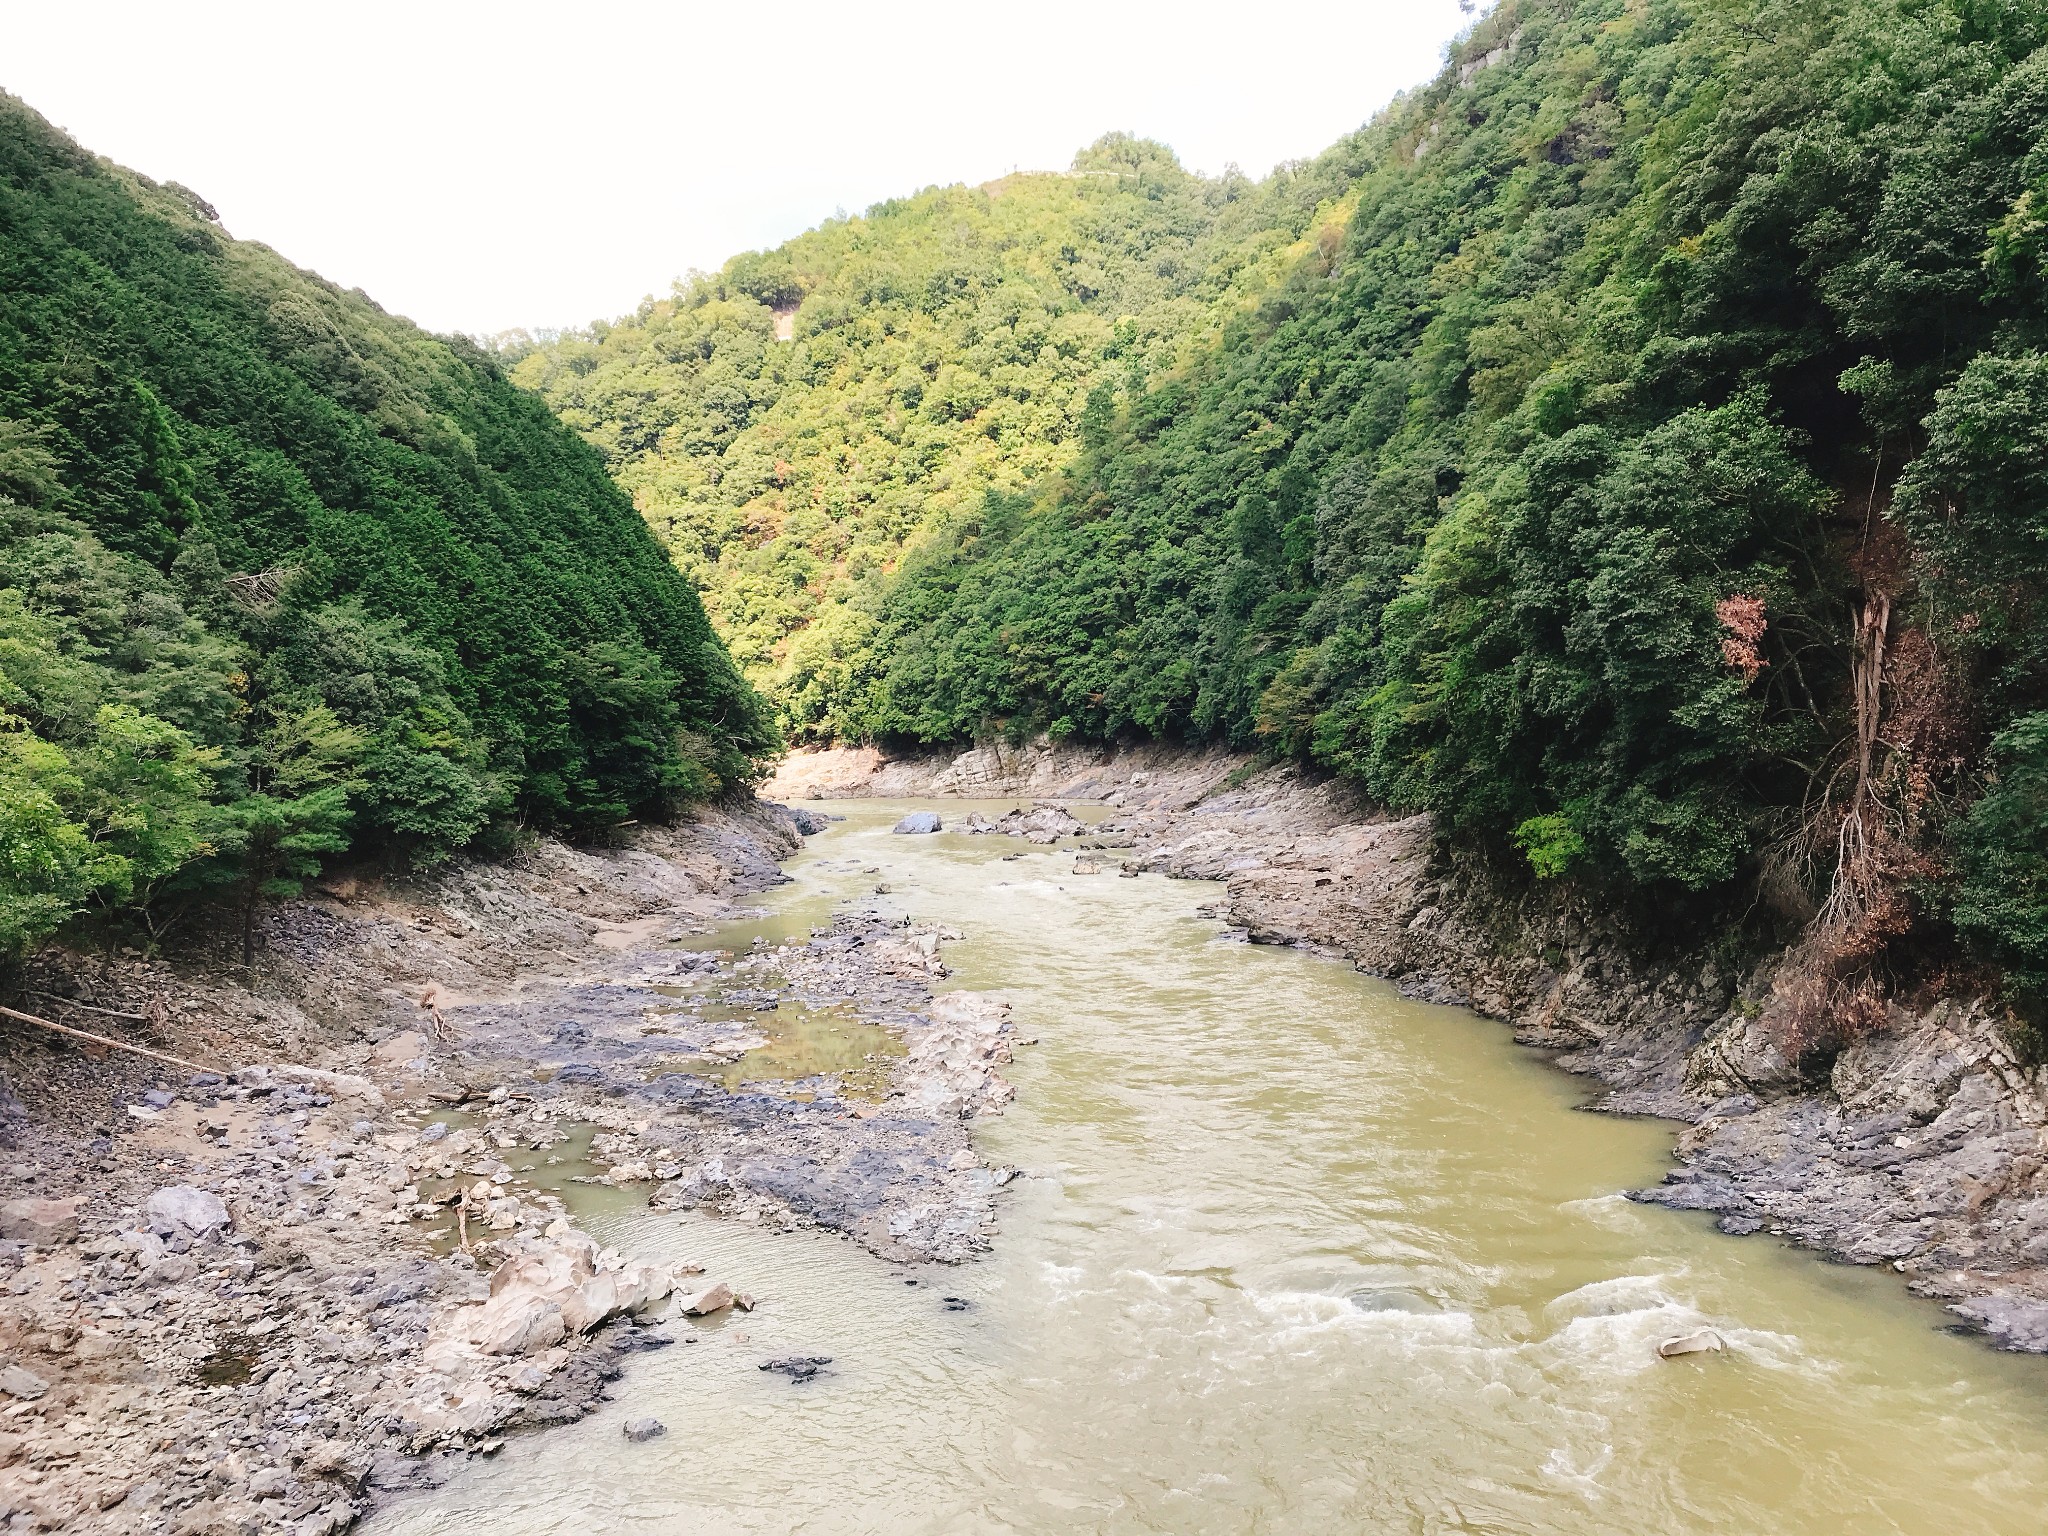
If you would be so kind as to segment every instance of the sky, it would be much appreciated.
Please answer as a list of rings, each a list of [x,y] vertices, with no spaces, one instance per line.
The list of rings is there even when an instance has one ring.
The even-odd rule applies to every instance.
[[[1434,72],[1465,18],[1454,0],[1178,0],[1041,0],[1005,6],[929,0],[711,5],[668,0],[404,0],[180,0],[0,0],[0,83],[98,154],[202,194],[234,235],[256,240],[434,330],[489,335],[508,329],[574,326],[623,313],[691,268],[714,269],[738,251],[774,245],[831,216],[929,186],[1067,166],[1076,148],[1119,128],[1168,142],[1189,167],[1214,172],[1233,162],[1252,175],[1318,151]]]

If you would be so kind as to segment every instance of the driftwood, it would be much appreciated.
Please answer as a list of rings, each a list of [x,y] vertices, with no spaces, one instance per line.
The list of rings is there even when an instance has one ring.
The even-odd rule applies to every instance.
[[[194,1072],[202,1072],[210,1070],[189,1061],[144,1047],[56,1023],[31,1014],[0,1006],[0,1015],[12,1019],[108,1048],[132,1053]]]
[[[70,1007],[110,1017],[145,1023],[153,1022],[149,1015],[107,1008],[82,1002],[56,994],[38,991],[34,995],[47,998]]]

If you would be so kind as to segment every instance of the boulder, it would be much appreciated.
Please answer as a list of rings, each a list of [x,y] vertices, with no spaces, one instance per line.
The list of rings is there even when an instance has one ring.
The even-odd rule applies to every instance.
[[[1726,1346],[1720,1335],[1711,1328],[1701,1328],[1690,1333],[1665,1340],[1657,1346],[1658,1355],[1662,1358],[1670,1359],[1698,1353],[1721,1352]]]
[[[665,1426],[659,1419],[651,1417],[643,1417],[625,1421],[622,1427],[622,1432],[625,1438],[636,1443],[644,1442],[665,1434]]]
[[[929,1010],[930,1025],[913,1038],[909,1054],[907,1096],[913,1106],[937,1118],[962,1120],[978,1114],[1000,1112],[1015,1093],[997,1069],[1011,1060],[1009,1004],[984,994],[957,992],[936,997]]]
[[[159,1288],[170,1285],[180,1284],[194,1277],[198,1272],[198,1265],[190,1258],[175,1254],[167,1254],[142,1270],[139,1277],[146,1285]]]
[[[540,1295],[518,1293],[505,1300],[489,1302],[469,1329],[469,1336],[480,1352],[490,1355],[516,1355],[536,1352],[561,1343],[569,1334],[559,1302]]]
[[[79,1234],[79,1212],[85,1197],[75,1196],[62,1199],[17,1198],[0,1205],[0,1238],[30,1243],[39,1246],[52,1246],[75,1241]]]
[[[688,1316],[701,1316],[708,1315],[733,1307],[735,1299],[733,1293],[725,1283],[719,1282],[695,1294],[681,1298],[678,1304],[679,1310]]]
[[[1087,826],[1062,806],[1049,802],[1036,802],[1029,811],[1019,809],[1008,812],[994,824],[993,830],[1039,845],[1051,845],[1063,837],[1077,835],[1085,831]]]
[[[2026,1296],[2007,1294],[1991,1294],[1952,1304],[1949,1309],[1989,1335],[1998,1348],[2035,1353],[2048,1352],[2048,1303]]]
[[[949,973],[940,956],[940,936],[933,932],[922,932],[901,937],[884,938],[870,946],[870,954],[890,974],[901,976],[929,975],[943,977]]]
[[[49,1389],[48,1381],[31,1371],[18,1365],[10,1365],[0,1369],[0,1391],[22,1401],[31,1401],[41,1398]]]
[[[814,1378],[833,1362],[831,1357],[788,1356],[772,1359],[760,1365],[759,1370],[786,1375],[793,1382],[807,1381]]]
[[[667,1192],[669,1204],[682,1203],[700,1204],[718,1199],[731,1190],[732,1184],[721,1156],[713,1156],[673,1184]]]
[[[142,1215],[149,1231],[163,1237],[184,1237],[188,1239],[215,1238],[232,1229],[233,1221],[228,1209],[217,1195],[193,1186],[169,1186],[152,1193],[143,1204]]]
[[[507,1231],[517,1226],[523,1209],[522,1204],[515,1195],[488,1199],[484,1209],[484,1220],[486,1228],[493,1231]]]
[[[258,1467],[250,1473],[247,1486],[251,1497],[259,1499],[279,1497],[286,1493],[290,1485],[290,1476],[283,1468],[275,1466]]]
[[[892,829],[893,833],[915,835],[938,833],[943,827],[942,821],[937,812],[921,811],[909,814],[900,819]]]
[[[544,1349],[622,1315],[640,1312],[667,1298],[674,1289],[674,1272],[657,1264],[613,1264],[590,1239],[572,1231],[525,1241],[491,1276],[489,1298],[468,1326],[468,1338],[482,1354],[517,1355]]]

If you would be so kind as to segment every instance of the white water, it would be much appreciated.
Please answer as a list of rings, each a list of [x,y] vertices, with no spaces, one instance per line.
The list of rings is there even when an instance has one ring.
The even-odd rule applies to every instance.
[[[760,931],[788,933],[885,881],[889,906],[963,928],[950,985],[1006,992],[1033,1047],[1019,1050],[1016,1105],[976,1131],[986,1156],[1043,1172],[1011,1187],[993,1255],[964,1269],[907,1274],[829,1236],[780,1236],[594,1191],[585,1224],[628,1251],[694,1260],[764,1299],[759,1312],[706,1327],[702,1341],[633,1359],[616,1402],[579,1424],[527,1437],[370,1523],[374,1536],[983,1531],[1477,1533],[2033,1536],[2048,1526],[2048,1362],[2006,1357],[1940,1331],[1943,1313],[1905,1297],[1895,1277],[1845,1267],[1618,1197],[1662,1172],[1671,1128],[1573,1112],[1585,1088],[1512,1045],[1500,1025],[1411,1001],[1333,961],[1228,942],[1193,912],[1213,886],[1071,874],[1073,857],[994,838],[890,836],[903,805],[827,806],[849,820],[812,842]],[[1655,1343],[1707,1323],[1723,1333],[1729,1353],[1659,1361]],[[799,1386],[757,1368],[784,1353],[834,1356],[833,1374]],[[669,1433],[643,1445],[623,1441],[621,1421],[651,1412]]]

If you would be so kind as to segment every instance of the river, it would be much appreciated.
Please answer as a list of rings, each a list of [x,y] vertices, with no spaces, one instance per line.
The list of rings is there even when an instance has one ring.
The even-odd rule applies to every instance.
[[[1619,1192],[1660,1177],[1673,1127],[1576,1112],[1588,1088],[1513,1045],[1501,1025],[1409,999],[1336,961],[1237,942],[1195,911],[1217,887],[1073,873],[1074,856],[995,837],[890,835],[906,805],[851,801],[823,807],[847,819],[810,841],[770,910],[700,943],[802,933],[843,900],[859,898],[960,928],[947,987],[1000,991],[1016,1004],[1015,1105],[976,1131],[985,1156],[1029,1170],[1006,1195],[993,1254],[961,1269],[905,1272],[835,1238],[645,1209],[636,1196],[573,1185],[585,1227],[630,1253],[698,1262],[763,1299],[759,1311],[709,1323],[698,1341],[635,1357],[615,1403],[580,1423],[524,1438],[371,1521],[374,1536],[552,1536],[820,1532],[1771,1533],[2028,1533],[2048,1521],[2048,1361],[2004,1356],[1941,1330],[1946,1315],[1905,1295],[1896,1276],[1827,1263],[1764,1236],[1729,1239],[1698,1217],[1628,1203]],[[1709,1324],[1728,1351],[1660,1361],[1656,1343]],[[798,1384],[758,1367],[789,1353],[832,1357],[828,1373]],[[661,1439],[627,1443],[621,1421],[652,1413],[667,1424]]]

